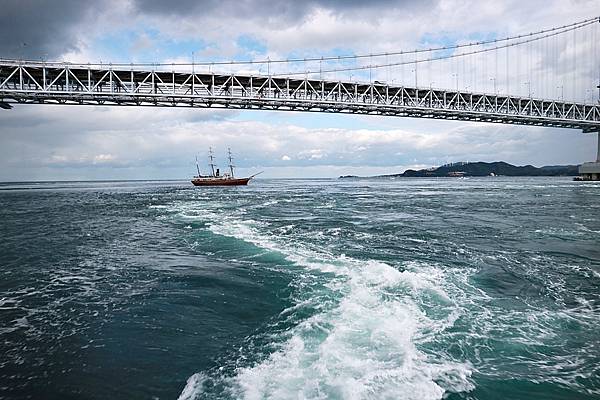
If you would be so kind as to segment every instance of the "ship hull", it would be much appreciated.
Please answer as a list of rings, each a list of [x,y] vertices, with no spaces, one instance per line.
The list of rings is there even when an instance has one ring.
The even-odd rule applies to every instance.
[[[196,179],[198,178],[190,180],[194,186],[234,186],[247,185],[251,178],[240,178],[218,179]]]

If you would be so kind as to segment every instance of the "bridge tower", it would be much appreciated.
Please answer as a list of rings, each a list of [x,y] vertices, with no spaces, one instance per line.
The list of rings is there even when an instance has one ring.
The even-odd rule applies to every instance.
[[[597,133],[598,138],[597,139],[597,157],[595,162],[587,162],[582,164],[579,168],[580,180],[585,180],[600,181],[600,130]]]
[[[591,180],[596,181],[600,180],[600,129],[597,132],[597,156],[595,162],[587,162],[582,164],[579,168],[580,180]],[[599,104],[600,102],[600,81],[597,87],[599,92],[598,99]]]

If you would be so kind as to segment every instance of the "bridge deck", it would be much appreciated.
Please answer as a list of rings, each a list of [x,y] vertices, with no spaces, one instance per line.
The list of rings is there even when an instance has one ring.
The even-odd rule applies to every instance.
[[[9,108],[11,103],[143,106],[225,107],[229,108],[348,113],[475,121],[581,129],[586,132],[600,131],[600,105],[460,91],[387,85],[379,82],[365,83],[269,76],[255,76],[235,74],[227,75],[150,70],[132,70],[91,67],[80,65],[0,60],[0,107]]]

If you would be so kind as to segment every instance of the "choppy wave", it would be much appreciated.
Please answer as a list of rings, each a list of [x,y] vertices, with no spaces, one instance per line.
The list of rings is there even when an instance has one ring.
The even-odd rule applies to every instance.
[[[598,201],[600,194],[593,185],[581,185],[559,178],[521,179],[500,178],[461,180],[398,180],[394,182],[302,181],[258,181],[247,187],[196,191],[186,183],[126,184],[44,185],[45,190],[13,190],[0,193],[2,240],[0,244],[0,390],[5,398],[87,397],[91,398],[270,399],[380,398],[407,399],[470,398],[474,399],[540,397],[591,399],[600,397],[600,263]]]
[[[209,211],[200,215],[214,234],[235,238],[265,249],[283,254],[293,264],[311,271],[309,275],[299,278],[305,280],[304,285],[314,285],[307,300],[300,292],[295,305],[281,314],[297,313],[299,307],[319,308],[319,312],[301,321],[275,339],[278,350],[257,364],[239,369],[235,377],[227,379],[236,395],[249,399],[270,398],[380,398],[439,399],[447,392],[469,391],[474,387],[470,379],[471,368],[468,363],[428,354],[418,348],[418,344],[451,327],[461,311],[445,291],[442,284],[446,279],[444,270],[437,266],[415,263],[406,263],[396,266],[373,260],[358,260],[341,255],[335,256],[324,251],[270,232],[259,221]],[[437,312],[430,312],[430,307],[438,307]],[[202,384],[196,390],[201,393]]]
[[[434,238],[407,237],[406,242],[418,247],[435,246],[432,251],[449,254],[463,263],[460,267],[440,261],[400,258],[392,262],[344,255],[343,246],[331,246],[340,241],[354,248],[368,248],[370,242],[398,240],[397,234],[326,226],[305,230],[299,224],[276,224],[269,220],[257,220],[245,209],[220,211],[226,204],[217,204],[202,210],[185,202],[176,204],[171,211],[184,218],[195,218],[203,223],[203,228],[216,235],[236,239],[270,252],[281,254],[290,264],[305,272],[298,275],[303,290],[297,291],[293,306],[283,312],[284,316],[299,314],[290,328],[272,338],[269,348],[275,349],[253,364],[239,366],[233,375],[211,377],[227,387],[232,398],[379,398],[438,399],[455,392],[469,392],[476,388],[475,374],[497,379],[525,379],[535,382],[550,382],[591,394],[599,392],[588,384],[598,370],[589,356],[599,340],[585,340],[568,356],[561,348],[565,327],[575,324],[590,332],[598,326],[597,302],[583,296],[572,296],[572,288],[565,280],[565,271],[585,279],[597,277],[597,272],[588,265],[566,265],[552,257],[491,248],[483,254],[464,244],[456,245],[450,236],[445,244]],[[360,215],[360,210],[353,210],[358,222],[389,223],[396,221],[417,221],[409,212]],[[572,230],[551,227],[531,230],[531,235],[551,235]],[[481,289],[488,273],[493,275],[498,289]],[[372,202],[371,196],[357,195],[354,200]],[[445,191],[427,190],[429,196],[444,195]],[[570,237],[584,237],[593,230],[587,229]],[[506,294],[497,293],[505,284],[512,291]],[[313,313],[302,313],[303,308],[318,311]],[[508,295],[510,307],[501,298]],[[200,386],[195,394],[204,397]]]

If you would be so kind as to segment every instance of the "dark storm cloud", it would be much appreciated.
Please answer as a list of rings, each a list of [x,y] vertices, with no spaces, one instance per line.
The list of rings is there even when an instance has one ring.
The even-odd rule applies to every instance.
[[[402,8],[407,11],[429,7],[435,0],[425,0],[421,1],[411,0],[318,0],[296,1],[250,0],[227,1],[219,0],[184,0],[173,2],[168,2],[161,0],[136,0],[136,8],[142,13],[185,16],[194,15],[202,16],[209,15],[225,19],[233,17],[237,18],[260,19],[270,22],[290,23],[292,21],[301,21],[315,9],[319,8],[328,10],[337,14],[345,14],[363,10],[369,10],[371,14],[379,10],[383,16],[390,9]]]
[[[93,12],[96,3],[76,0],[62,0],[58,1],[44,0],[39,1],[25,0],[1,0],[0,5],[0,57],[9,58],[33,58],[38,59],[42,57],[52,58],[77,48],[75,33],[77,29],[81,25],[83,20]]]
[[[70,51],[78,50],[78,36],[83,34],[88,23],[114,6],[124,5],[120,2],[67,0],[1,0],[0,5],[0,57],[7,58],[39,59],[43,58],[54,59]],[[365,18],[376,18],[378,14],[384,15],[392,9],[401,9],[408,12],[429,7],[434,0],[415,1],[411,0],[375,0],[371,1],[353,0],[330,0],[288,1],[254,0],[229,1],[217,0],[185,0],[175,1],[153,0],[134,0],[133,9],[137,16],[176,16],[202,19],[211,18],[224,20],[237,19],[261,20],[267,25],[302,23],[316,8],[326,9],[338,15],[348,15]]]

